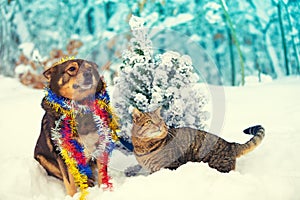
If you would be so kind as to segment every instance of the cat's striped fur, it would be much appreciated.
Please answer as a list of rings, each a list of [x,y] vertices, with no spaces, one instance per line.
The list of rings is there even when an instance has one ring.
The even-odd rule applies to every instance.
[[[221,172],[228,172],[235,169],[236,162],[236,158],[246,154],[260,144],[265,134],[264,128],[258,125],[244,130],[244,133],[254,135],[249,141],[244,144],[241,144],[233,142],[228,142],[217,136],[207,132],[190,128],[174,128],[168,129],[164,121],[160,115],[160,109],[153,112],[145,113],[140,112],[138,109],[134,109],[133,114],[132,142],[134,146],[134,151],[136,158],[140,165],[151,172],[155,172],[162,168],[176,169],[178,167],[190,161],[195,162],[203,162],[208,163],[209,166],[216,169]]]

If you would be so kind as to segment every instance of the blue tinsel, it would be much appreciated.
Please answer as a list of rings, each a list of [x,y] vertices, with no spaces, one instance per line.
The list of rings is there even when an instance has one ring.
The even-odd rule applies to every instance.
[[[88,178],[92,178],[93,174],[91,167],[87,164],[85,165],[78,164],[77,167],[78,165],[78,169],[80,173],[85,174]]]
[[[78,152],[84,152],[84,149],[82,145],[78,143],[79,142],[73,139],[71,140],[70,141],[70,142],[75,148]]]
[[[45,98],[47,98],[45,99],[51,103],[58,103],[63,109],[70,110],[70,106],[65,102],[70,102],[70,100],[66,98],[56,95],[50,88],[45,88],[46,92],[48,93]]]

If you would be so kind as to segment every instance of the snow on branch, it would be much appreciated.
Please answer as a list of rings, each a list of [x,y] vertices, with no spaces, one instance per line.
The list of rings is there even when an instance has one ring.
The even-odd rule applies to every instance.
[[[191,57],[187,55],[182,55],[174,51],[167,51],[163,53],[154,54],[153,49],[152,42],[149,37],[147,28],[145,28],[143,19],[133,16],[129,22],[132,32],[132,36],[128,50],[124,50],[122,56],[123,63],[120,67],[119,76],[115,78],[115,88],[113,94],[116,110],[121,120],[122,130],[122,134],[130,134],[132,124],[131,113],[134,107],[145,112],[153,111],[162,106],[162,115],[164,119],[169,127],[181,127],[185,126],[192,127],[199,129],[205,129],[209,113],[204,109],[207,102],[206,96],[201,92],[201,88],[198,83],[199,79],[198,75],[194,71]]]

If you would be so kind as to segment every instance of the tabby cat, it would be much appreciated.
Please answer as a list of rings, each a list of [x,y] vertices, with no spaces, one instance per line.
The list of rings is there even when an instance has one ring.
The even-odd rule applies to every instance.
[[[221,172],[228,172],[235,169],[236,162],[236,158],[241,156],[249,152],[259,145],[264,137],[265,133],[264,129],[261,125],[254,126],[244,130],[244,133],[254,135],[249,141],[244,144],[241,144],[233,142],[228,142],[217,136],[207,132],[190,128],[168,128],[160,114],[160,108],[153,112],[143,113],[135,108],[133,112],[132,142],[134,147],[134,153],[137,160],[141,166],[152,173],[163,168],[175,169],[184,164],[190,161],[195,162],[202,162],[207,163],[212,168],[216,169]]]

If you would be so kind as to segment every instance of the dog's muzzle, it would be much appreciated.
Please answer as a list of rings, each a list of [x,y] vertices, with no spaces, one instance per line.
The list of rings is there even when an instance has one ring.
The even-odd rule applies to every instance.
[[[83,81],[81,84],[73,84],[73,89],[77,89],[79,88],[85,90],[91,89],[93,85],[93,76],[92,72],[88,71],[87,71],[83,73],[84,80]]]

